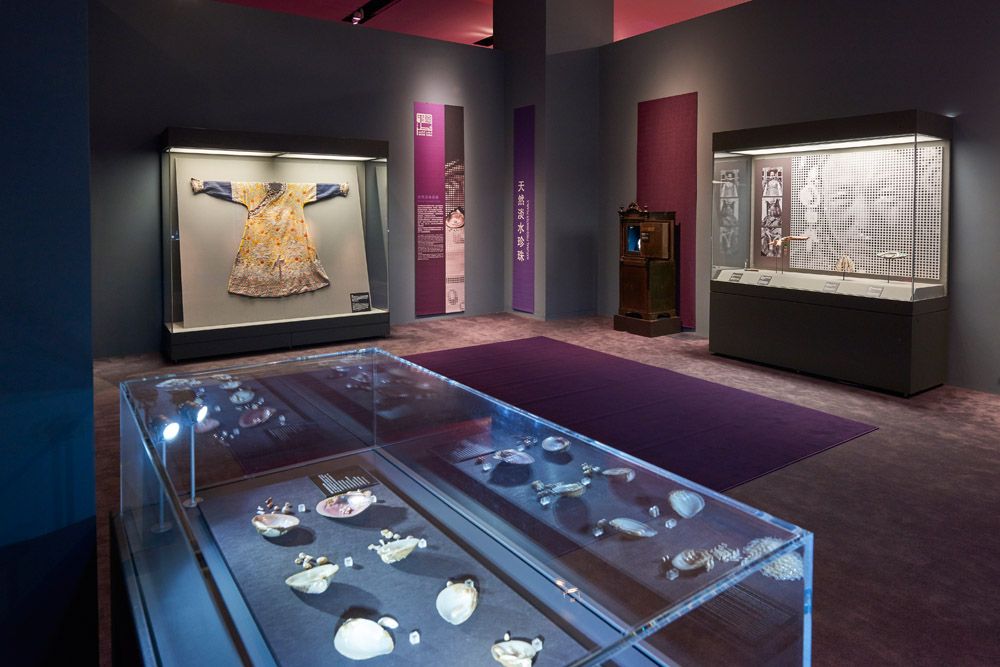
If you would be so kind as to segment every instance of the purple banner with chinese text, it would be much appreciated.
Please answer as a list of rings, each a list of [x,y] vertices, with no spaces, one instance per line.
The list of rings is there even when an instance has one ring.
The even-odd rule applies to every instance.
[[[514,109],[513,134],[513,245],[512,296],[512,309],[523,312],[534,313],[534,253],[535,249],[534,228],[534,173],[535,163],[534,146],[535,106],[527,106]]]

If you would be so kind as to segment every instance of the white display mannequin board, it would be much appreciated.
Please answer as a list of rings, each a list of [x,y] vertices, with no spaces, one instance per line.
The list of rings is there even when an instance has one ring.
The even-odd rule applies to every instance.
[[[364,175],[364,163],[213,155],[177,155],[174,166],[176,206],[179,237],[181,296],[183,300],[183,328],[188,329],[318,317],[352,313],[351,294],[370,292],[361,203],[364,194],[359,187],[359,175]],[[294,183],[348,183],[349,195],[307,204],[304,209],[307,231],[330,281],[329,285],[315,291],[274,298],[250,297],[228,293],[228,281],[242,236],[248,212],[242,204],[227,201],[205,194],[194,194],[190,185],[191,178],[209,181],[279,182]]]

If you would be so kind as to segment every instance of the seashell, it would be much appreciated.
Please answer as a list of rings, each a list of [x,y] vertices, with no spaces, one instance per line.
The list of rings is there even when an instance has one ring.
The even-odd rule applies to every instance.
[[[876,254],[877,257],[889,260],[904,258],[909,257],[908,253],[900,251],[886,251],[884,252],[880,252]]]
[[[691,518],[700,512],[705,506],[705,502],[702,496],[693,491],[685,490],[675,490],[670,493],[668,498],[672,509],[681,517],[687,519]]]
[[[269,538],[279,537],[299,525],[300,521],[297,517],[282,514],[271,513],[267,514],[260,514],[252,516],[251,523],[260,535]]]
[[[562,483],[553,485],[548,491],[552,494],[564,497],[580,497],[586,490],[586,486],[581,483],[573,482],[575,483]]]
[[[317,505],[316,510],[319,514],[332,518],[347,518],[359,514],[375,503],[377,499],[371,492],[367,491],[351,491],[333,496],[323,500]]]
[[[491,648],[491,654],[495,661],[506,667],[531,667],[534,658],[542,649],[542,643],[540,639],[536,639],[531,642],[514,639],[508,639],[504,641],[495,643]]]
[[[516,465],[526,465],[534,463],[535,459],[529,454],[512,449],[504,449],[494,453],[493,458],[498,460],[504,463]]]
[[[705,550],[700,550],[688,549],[679,553],[672,558],[671,563],[675,568],[683,572],[692,572],[704,568],[707,572],[713,570],[715,563],[714,558],[711,553]]]
[[[337,630],[334,639],[334,647],[342,655],[353,660],[364,660],[391,653],[395,647],[391,635],[379,624],[371,620],[354,618],[346,620]]]
[[[621,517],[613,519],[607,523],[618,532],[630,537],[638,537],[645,538],[655,536],[657,531],[638,521],[628,518]]]
[[[392,617],[388,616],[384,616],[377,621],[378,624],[386,628],[391,629],[398,629],[399,625],[398,621]]]
[[[468,620],[476,608],[478,600],[478,593],[472,580],[467,580],[461,583],[447,582],[446,586],[438,595],[436,601],[436,608],[440,616],[446,621],[454,625],[458,625]]]
[[[418,547],[422,548],[426,547],[426,541],[410,536],[404,538],[398,539],[382,544],[374,549],[384,564],[389,564],[400,561],[406,558]]]
[[[319,594],[325,592],[329,585],[329,581],[340,568],[335,564],[324,564],[304,570],[287,578],[285,582],[288,586],[303,593],[312,594]]]
[[[636,476],[635,470],[627,467],[615,467],[617,468],[603,469],[602,474],[617,480],[622,480],[626,482],[631,482]]]
[[[243,413],[240,417],[238,423],[241,428],[248,428],[260,425],[276,414],[276,410],[269,407],[253,409]]]
[[[571,442],[569,439],[562,436],[549,436],[542,440],[541,446],[545,451],[552,452],[562,452],[569,448]]]
[[[240,382],[237,380],[231,380],[221,383],[219,386],[221,389],[229,391],[238,389],[240,386]]]
[[[248,403],[254,399],[255,394],[252,390],[244,389],[231,394],[229,397],[230,402],[236,405],[242,405]]]

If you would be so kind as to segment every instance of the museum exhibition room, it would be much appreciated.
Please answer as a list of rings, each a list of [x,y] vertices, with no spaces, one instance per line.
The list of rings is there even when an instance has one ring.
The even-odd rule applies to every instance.
[[[2,483],[7,507],[0,544],[0,664],[13,665],[479,666],[1000,665],[1000,308],[998,196],[1000,189],[1000,2],[909,0],[42,0],[4,5],[4,180],[11,188],[4,238]]]

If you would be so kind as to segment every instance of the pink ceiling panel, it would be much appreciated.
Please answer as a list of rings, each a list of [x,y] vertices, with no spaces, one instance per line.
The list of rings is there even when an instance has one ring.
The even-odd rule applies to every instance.
[[[366,0],[218,0],[218,1],[273,11],[329,20],[339,21],[352,12]]]
[[[380,12],[363,26],[378,29],[467,44],[471,44],[493,34],[493,0],[401,0]]]
[[[617,41],[673,24],[741,4],[750,0],[614,0],[614,40]]]

